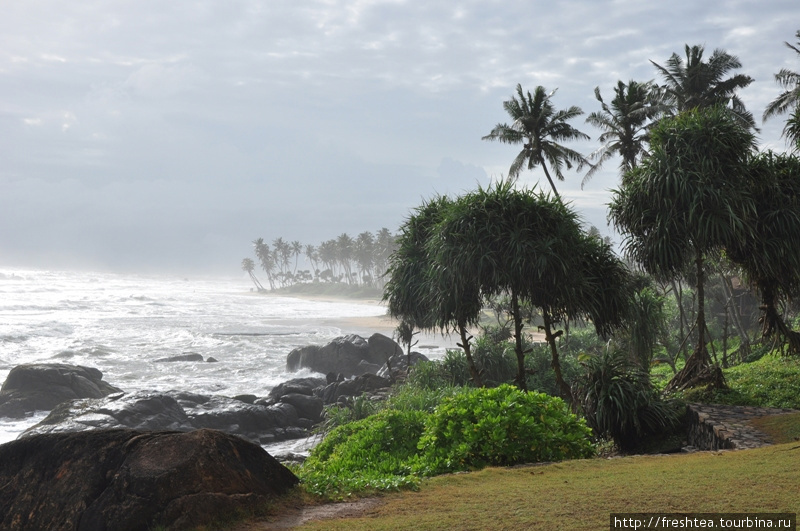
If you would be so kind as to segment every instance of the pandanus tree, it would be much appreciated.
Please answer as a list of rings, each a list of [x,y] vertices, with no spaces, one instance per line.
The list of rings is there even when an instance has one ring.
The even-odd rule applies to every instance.
[[[568,121],[584,113],[577,105],[561,110],[556,110],[551,100],[555,91],[548,93],[544,87],[537,85],[533,95],[529,92],[523,93],[522,85],[518,84],[516,88],[517,95],[503,103],[504,108],[512,120],[511,124],[499,123],[482,139],[512,144],[522,144],[522,149],[511,164],[508,174],[509,178],[516,179],[523,168],[532,169],[540,165],[555,195],[559,196],[548,168],[548,164],[554,169],[556,178],[563,181],[562,166],[570,169],[574,163],[579,169],[587,162],[584,156],[572,149],[563,146],[561,142],[586,139],[590,137],[571,126]]]
[[[800,295],[800,160],[794,156],[767,152],[749,160],[749,190],[755,205],[754,230],[735,240],[727,246],[728,257],[742,269],[746,277],[759,291],[762,303],[762,331],[764,336],[787,343],[791,353],[800,354],[800,333],[790,329],[781,316],[780,303]]]
[[[666,280],[678,278],[690,263],[695,268],[698,306],[696,324],[697,342],[694,352],[669,384],[670,389],[689,385],[707,375],[711,362],[706,346],[705,293],[705,261],[708,254],[718,252],[739,238],[748,237],[754,211],[747,184],[747,161],[754,149],[754,136],[728,111],[720,106],[683,112],[676,117],[663,119],[651,132],[650,153],[639,166],[626,174],[621,187],[613,192],[608,216],[624,237],[623,248],[628,255],[648,272]]]
[[[436,264],[431,241],[440,223],[452,206],[452,201],[446,197],[440,196],[423,203],[401,226],[396,248],[390,256],[383,298],[387,303],[389,314],[401,321],[399,331],[410,338],[415,329],[438,330],[444,333],[451,331],[458,333],[461,339],[460,345],[465,353],[473,384],[479,387],[483,385],[481,377],[472,357],[468,327],[477,325],[482,305],[476,285],[468,286],[453,282],[452,270],[449,263]]]
[[[552,354],[552,365],[562,396],[572,403],[572,392],[562,376],[556,341],[561,332],[554,328],[566,319],[588,318],[600,333],[605,334],[619,324],[627,303],[626,288],[627,271],[604,242],[583,233],[576,214],[559,200],[533,190],[517,190],[510,179],[499,182],[487,189],[480,188],[455,200],[429,239],[428,252],[438,276],[450,287],[448,304],[473,306],[482,300],[499,296],[509,296],[513,324],[517,367],[516,385],[523,390],[527,389],[523,335],[524,322],[520,306],[527,304],[539,309],[544,321],[544,332]]]
[[[755,122],[752,114],[747,109],[737,94],[738,89],[747,87],[754,79],[744,74],[736,74],[729,77],[724,77],[742,66],[739,58],[720,49],[714,50],[707,61],[703,61],[704,47],[700,45],[685,45],[685,59],[674,52],[664,66],[651,62],[663,77],[666,102],[672,107],[673,113],[678,113],[697,108],[720,107],[727,109],[741,127],[755,130]]]
[[[666,110],[661,97],[662,92],[650,82],[640,83],[632,80],[626,84],[620,80],[614,90],[614,98],[608,104],[602,98],[599,87],[595,87],[595,96],[601,105],[601,111],[592,112],[587,118],[586,122],[602,130],[599,140],[603,145],[590,155],[589,159],[595,162],[583,178],[582,187],[602,167],[603,163],[615,156],[620,156],[620,171],[623,173],[634,168],[646,152],[648,127],[654,119]]]
[[[784,129],[783,134],[796,150],[800,150],[800,73],[794,71],[784,67],[775,76],[775,80],[785,90],[768,105],[763,115],[763,121],[790,111],[790,116]],[[795,33],[798,40],[798,47],[784,41],[787,47],[800,55],[800,30]]]

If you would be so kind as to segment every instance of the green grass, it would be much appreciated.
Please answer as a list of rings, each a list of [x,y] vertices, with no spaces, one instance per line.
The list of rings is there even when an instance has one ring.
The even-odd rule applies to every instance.
[[[513,469],[491,468],[478,472],[437,477],[425,482],[419,492],[386,495],[384,504],[365,517],[330,520],[310,523],[299,528],[305,530],[505,530],[532,529],[555,530],[589,530],[608,529],[610,512],[800,512],[796,479],[800,471],[800,447],[794,443],[745,451],[711,452],[668,456],[643,456],[614,459],[577,460],[548,465]]]
[[[800,440],[800,413],[790,413],[788,414],[774,415],[757,418],[750,421],[754,426],[771,437],[775,443],[785,443]]]
[[[728,385],[731,389],[708,391],[699,388],[685,392],[684,397],[687,401],[717,404],[744,405],[766,407],[800,409],[800,359],[796,358],[783,357],[775,353],[771,353],[751,363],[744,363],[723,371]]]

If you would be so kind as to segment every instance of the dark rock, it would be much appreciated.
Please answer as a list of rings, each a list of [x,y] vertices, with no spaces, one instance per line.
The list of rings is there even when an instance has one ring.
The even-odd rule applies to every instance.
[[[308,377],[304,378],[297,378],[289,380],[278,385],[273,388],[268,395],[270,398],[277,399],[284,395],[292,393],[311,395],[313,395],[313,389],[326,385],[326,380],[323,378]]]
[[[169,357],[161,358],[154,360],[155,363],[172,362],[203,362],[204,360],[203,356],[197,353],[188,353],[186,354],[173,356]]]
[[[216,363],[219,361],[216,358],[212,357],[208,357],[206,360],[206,362],[211,363]]]
[[[404,375],[408,373],[408,355],[404,353],[394,356],[390,359],[377,371],[377,375],[387,378],[392,379],[396,378],[399,375]],[[411,352],[411,365],[413,366],[422,361],[430,361],[427,357],[418,352]]]
[[[49,411],[59,404],[69,400],[85,398],[101,398],[121,390],[103,381],[101,372],[94,368],[61,364],[28,364],[17,366],[10,371],[0,391],[0,417],[21,418],[35,411]]]
[[[161,526],[171,530],[203,525],[227,513],[256,510],[286,492],[298,482],[297,478],[259,446],[217,431],[199,430],[188,433],[160,432],[139,432],[131,430],[97,430],[81,433],[38,435],[0,445],[0,528],[12,531],[65,530],[88,531],[134,531]]]
[[[321,418],[323,407],[323,402],[319,397],[296,393],[290,393],[280,397],[280,402],[291,404],[296,410],[299,417],[307,419],[317,423]]]
[[[287,357],[287,370],[294,371],[305,368],[325,374],[332,372],[342,374],[346,376],[355,376],[368,372],[374,374],[386,361],[388,357],[397,353],[402,354],[402,349],[391,339],[380,334],[373,334],[368,341],[357,335],[350,335],[336,338],[323,347],[315,346],[308,346],[292,350]]]
[[[238,395],[234,397],[232,397],[236,400],[250,404],[254,404],[258,397],[256,395],[250,394],[241,394],[243,395]]]
[[[28,429],[22,436],[30,436],[36,434],[80,431],[91,429],[130,428],[144,430],[160,430],[187,431],[204,428],[215,429],[257,441],[268,433],[281,440],[287,437],[285,429],[291,427],[305,428],[305,423],[300,425],[297,411],[290,403],[268,406],[251,404],[223,396],[208,396],[185,392],[138,391],[134,393],[115,395],[102,399],[74,401],[62,404],[40,423]]]
[[[318,390],[318,395],[322,400],[324,404],[333,404],[339,402],[341,397],[355,397],[360,396],[365,393],[370,393],[391,387],[391,382],[389,379],[370,374],[365,374],[352,379],[330,384]]]

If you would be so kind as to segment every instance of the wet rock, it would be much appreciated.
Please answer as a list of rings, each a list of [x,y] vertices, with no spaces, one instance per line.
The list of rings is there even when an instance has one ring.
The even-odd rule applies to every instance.
[[[310,377],[304,378],[297,378],[289,380],[278,385],[273,388],[268,395],[270,399],[277,400],[282,396],[293,393],[309,395],[313,395],[314,389],[324,386],[327,383],[325,378]]]
[[[103,381],[101,372],[94,368],[64,364],[25,364],[12,368],[0,390],[0,417],[22,418],[35,411],[49,411],[59,404],[69,400],[85,398],[99,398],[121,392],[121,390]]]
[[[365,393],[373,393],[380,390],[388,389],[391,385],[391,380],[375,375],[369,374],[365,374],[352,379],[332,383],[318,390],[318,395],[325,404],[333,404],[339,402],[341,397],[355,397],[360,396]]]
[[[375,374],[386,361],[390,357],[398,353],[402,354],[402,349],[391,339],[381,334],[374,334],[367,340],[355,334],[339,337],[324,346],[308,346],[295,349],[290,352],[287,357],[287,370],[294,371],[305,368],[324,374],[331,372],[340,373],[346,376],[355,376],[366,373]]]
[[[390,379],[394,379],[401,375],[405,376],[408,372],[409,358],[408,354],[402,353],[399,355],[394,355],[377,371],[377,375]],[[410,359],[411,365],[413,366],[422,361],[430,361],[427,357],[418,352],[411,352]]]
[[[0,445],[0,528],[12,531],[31,531],[43,529],[89,531],[133,531],[161,526],[170,530],[202,525],[227,513],[255,510],[286,492],[298,482],[297,478],[259,446],[217,431],[199,430],[188,433],[160,432],[141,432],[130,430],[97,430],[81,433],[38,435]]]
[[[319,397],[296,393],[290,393],[280,397],[280,401],[292,405],[295,409],[299,417],[315,422],[320,421],[323,408],[323,401]]]

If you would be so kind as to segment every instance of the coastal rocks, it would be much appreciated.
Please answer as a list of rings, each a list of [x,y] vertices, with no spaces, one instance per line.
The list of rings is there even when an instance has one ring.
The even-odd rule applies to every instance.
[[[365,393],[374,394],[379,391],[386,390],[391,386],[391,380],[372,374],[364,374],[355,378],[341,381],[333,382],[322,388],[315,391],[325,404],[333,404],[339,402],[346,398],[358,397]]]
[[[85,398],[100,398],[122,391],[102,380],[102,374],[98,369],[64,364],[27,364],[12,368],[0,390],[0,417],[22,418],[35,411],[48,411],[64,401]]]
[[[141,432],[130,430],[95,430],[81,433],[38,435],[0,445],[0,528],[15,531],[50,529],[55,530],[100,531],[104,530],[131,531],[161,526],[172,531],[202,525],[226,513],[245,510],[255,510],[291,489],[299,480],[258,445],[212,430],[199,430],[188,433],[160,432]]]
[[[336,338],[326,345],[322,346],[306,346],[292,350],[287,357],[287,370],[296,371],[305,368],[324,374],[332,373],[350,377],[361,375],[367,373],[376,374],[385,366],[393,367],[397,364],[402,364],[405,357],[401,347],[389,337],[376,333],[367,340],[360,336],[353,334]]]
[[[154,363],[162,363],[185,362],[203,362],[204,360],[203,356],[197,353],[187,353],[185,354],[161,358],[154,360]]]
[[[187,431],[199,429],[213,429],[240,436],[262,444],[307,436],[309,428],[318,420],[322,408],[321,401],[317,413],[315,408],[299,410],[289,403],[279,403],[271,405],[253,404],[222,396],[209,396],[186,392],[137,391],[133,393],[112,395],[102,399],[72,401],[59,405],[42,421],[23,433],[23,437],[39,434],[82,431],[90,429],[128,428],[140,430],[164,430]]]

